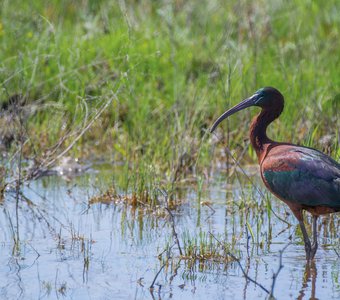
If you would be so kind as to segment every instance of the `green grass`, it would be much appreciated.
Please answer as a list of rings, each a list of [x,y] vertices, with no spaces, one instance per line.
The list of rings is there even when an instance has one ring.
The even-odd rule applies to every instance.
[[[286,101],[284,114],[269,129],[271,138],[312,146],[326,151],[339,160],[340,154],[339,142],[340,68],[340,5],[338,1],[214,1],[79,1],[48,1],[36,0],[31,3],[14,0],[0,2],[0,102],[3,106],[13,94],[22,94],[29,105],[35,108],[25,120],[26,135],[25,156],[38,158],[64,135],[81,129],[105,103],[109,105],[72,149],[72,155],[85,156],[94,153],[127,163],[126,180],[122,188],[138,193],[163,185],[173,188],[174,183],[190,176],[200,175],[211,163],[212,146],[216,143],[204,135],[205,131],[224,110],[264,86],[275,86],[284,94]],[[228,144],[231,149],[238,149],[248,135],[249,120],[256,109],[240,113],[229,120],[227,141],[218,143],[218,148]],[[63,149],[70,145],[76,136],[71,134],[62,144]],[[331,135],[330,144],[325,146],[319,142],[324,135]],[[256,155],[250,150],[244,160],[253,161]],[[227,121],[222,128],[227,129]]]

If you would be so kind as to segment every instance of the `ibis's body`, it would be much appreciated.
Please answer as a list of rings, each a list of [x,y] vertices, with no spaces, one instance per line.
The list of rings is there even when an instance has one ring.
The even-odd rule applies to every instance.
[[[322,214],[331,213],[340,211],[340,164],[328,156],[321,152],[311,148],[303,147],[287,143],[281,143],[273,141],[266,136],[266,127],[281,114],[284,106],[284,102],[283,97],[280,92],[273,88],[263,88],[257,92],[252,96],[224,113],[214,124],[211,131],[224,119],[236,112],[250,106],[258,106],[262,108],[261,113],[253,120],[250,130],[250,140],[256,152],[260,166],[261,176],[264,183],[270,191],[289,206],[299,221],[305,242],[306,256],[308,260],[313,258],[317,249],[317,228],[316,230],[317,217]],[[302,210],[306,210],[313,215],[313,245],[311,244],[304,225],[303,220]]]
[[[288,204],[295,214],[299,214],[302,208],[317,216],[326,213],[336,212],[340,210],[340,166],[333,160],[324,154],[314,149],[285,144],[272,144],[266,151],[267,157],[260,163],[261,169],[261,174],[263,181],[268,189],[279,198]]]

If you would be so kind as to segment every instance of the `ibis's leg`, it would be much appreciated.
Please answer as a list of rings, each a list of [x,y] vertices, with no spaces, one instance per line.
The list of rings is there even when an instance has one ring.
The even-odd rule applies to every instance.
[[[312,257],[311,256],[312,252],[312,248],[310,240],[308,236],[307,231],[304,224],[303,219],[304,219],[303,216],[302,208],[301,207],[291,204],[289,205],[296,218],[298,219],[299,223],[303,236],[305,246],[306,256],[307,261],[310,261]]]
[[[318,247],[317,234],[317,222],[318,216],[313,216],[313,243],[311,249],[311,259],[313,259],[316,253]]]
[[[303,219],[299,220],[300,227],[303,235],[305,246],[306,255],[306,259],[309,261],[312,257],[311,256],[312,252],[312,248],[311,243],[309,238],[304,224]]]

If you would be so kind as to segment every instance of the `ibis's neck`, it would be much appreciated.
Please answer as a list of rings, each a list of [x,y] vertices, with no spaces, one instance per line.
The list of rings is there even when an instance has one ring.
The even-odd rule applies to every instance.
[[[268,125],[279,116],[280,113],[276,113],[268,110],[262,109],[261,113],[254,118],[251,124],[250,131],[250,138],[252,145],[256,152],[259,162],[261,162],[263,155],[267,148],[273,141],[267,137],[266,130]]]

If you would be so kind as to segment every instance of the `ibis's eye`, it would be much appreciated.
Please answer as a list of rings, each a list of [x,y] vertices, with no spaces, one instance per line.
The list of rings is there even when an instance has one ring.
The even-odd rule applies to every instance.
[[[264,99],[264,97],[260,97],[255,100],[255,105],[257,105],[261,104],[261,103]]]

